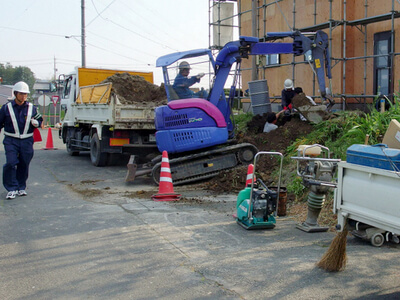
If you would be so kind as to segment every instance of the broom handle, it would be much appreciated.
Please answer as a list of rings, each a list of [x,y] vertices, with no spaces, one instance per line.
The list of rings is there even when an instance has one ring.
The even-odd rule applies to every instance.
[[[366,133],[365,140],[364,144],[367,145],[369,140],[369,134],[367,134]]]

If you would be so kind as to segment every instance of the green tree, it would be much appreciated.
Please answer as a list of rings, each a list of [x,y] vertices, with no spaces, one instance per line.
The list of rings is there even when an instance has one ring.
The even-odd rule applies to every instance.
[[[30,68],[23,66],[13,67],[11,64],[7,63],[6,65],[2,64],[0,64],[0,76],[3,80],[2,84],[7,85],[13,85],[18,82],[20,81],[24,81],[25,82],[29,85],[30,89],[33,89],[33,86],[36,80],[34,74],[30,69]]]

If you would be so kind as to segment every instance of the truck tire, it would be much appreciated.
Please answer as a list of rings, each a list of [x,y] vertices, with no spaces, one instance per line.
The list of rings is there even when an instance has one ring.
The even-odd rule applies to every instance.
[[[385,240],[385,239],[382,233],[375,233],[371,238],[371,244],[376,247],[381,247],[383,244]]]
[[[66,142],[66,147],[67,153],[71,156],[77,156],[79,155],[79,151],[72,150],[71,142],[69,138]]]
[[[90,141],[90,155],[91,161],[93,165],[99,167],[104,166],[106,165],[108,156],[106,152],[101,152],[101,144],[97,133],[94,133],[91,140]]]

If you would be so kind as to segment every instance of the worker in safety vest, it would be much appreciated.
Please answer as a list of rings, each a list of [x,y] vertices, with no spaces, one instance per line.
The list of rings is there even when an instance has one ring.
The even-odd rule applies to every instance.
[[[36,107],[32,103],[26,102],[29,92],[29,86],[24,82],[20,81],[13,86],[13,101],[2,106],[0,110],[0,130],[4,127],[4,138],[3,142],[6,158],[6,162],[3,167],[3,184],[8,193],[5,199],[13,199],[17,196],[26,196],[26,182],[28,178],[29,166],[34,153],[33,146],[34,142],[33,135],[34,128],[40,127],[43,120],[41,115],[37,111]]]

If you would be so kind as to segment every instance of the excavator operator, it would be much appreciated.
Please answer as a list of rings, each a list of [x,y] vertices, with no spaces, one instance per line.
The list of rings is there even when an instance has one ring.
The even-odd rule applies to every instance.
[[[206,91],[203,89],[196,93],[189,89],[189,87],[198,82],[200,82],[200,79],[206,74],[200,73],[195,76],[188,77],[191,68],[188,62],[182,61],[179,65],[179,72],[175,79],[173,84],[173,88],[180,99],[195,98],[202,98],[206,99],[208,95]]]

